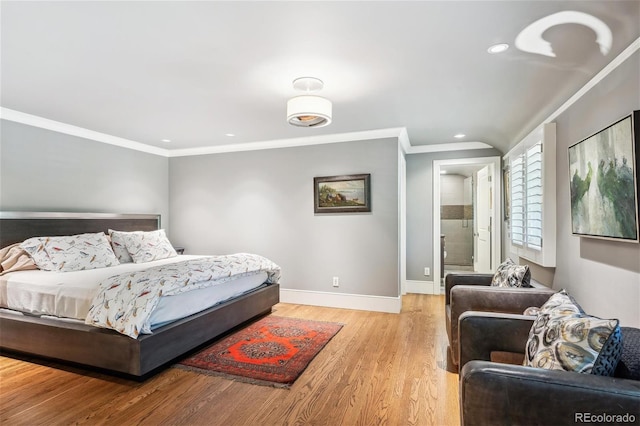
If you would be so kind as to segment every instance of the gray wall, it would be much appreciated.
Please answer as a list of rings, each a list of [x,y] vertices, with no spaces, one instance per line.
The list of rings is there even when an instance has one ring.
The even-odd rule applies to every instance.
[[[63,211],[131,213],[160,213],[164,225],[168,224],[168,158],[106,144],[1,119],[0,125],[0,210],[17,211]]]
[[[623,325],[640,327],[640,245],[636,244],[576,237],[571,234],[568,158],[568,147],[609,125],[633,110],[640,109],[640,53],[637,52],[592,89],[575,104],[557,118],[557,256],[557,262],[553,287],[557,289],[565,288],[575,297],[587,313],[607,318],[618,318]]]
[[[216,254],[240,252],[254,252],[270,258],[283,268],[282,287],[290,289],[395,297],[399,295],[398,235],[398,139],[386,139],[257,151],[170,158],[170,184],[171,240],[193,254]],[[313,203],[313,177],[370,172],[372,193],[372,213],[351,214],[315,215]],[[340,277],[340,288],[332,287],[332,276]]]
[[[407,244],[406,278],[410,280],[425,281],[432,281],[433,277],[424,277],[424,267],[430,267],[433,272],[433,184],[432,173],[434,160],[456,159],[499,156],[503,154],[495,149],[479,150],[416,154],[407,155]]]

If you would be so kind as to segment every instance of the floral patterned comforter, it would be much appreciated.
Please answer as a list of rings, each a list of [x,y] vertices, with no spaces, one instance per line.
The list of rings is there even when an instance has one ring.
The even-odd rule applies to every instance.
[[[228,281],[237,277],[249,275],[260,272],[267,272],[267,283],[277,283],[280,277],[280,267],[268,259],[254,254],[241,253],[231,255],[207,257],[153,267],[145,270],[113,276],[101,282],[86,319],[86,324],[104,328],[110,328],[136,339],[140,333],[151,333],[149,319],[160,298],[211,286]]]

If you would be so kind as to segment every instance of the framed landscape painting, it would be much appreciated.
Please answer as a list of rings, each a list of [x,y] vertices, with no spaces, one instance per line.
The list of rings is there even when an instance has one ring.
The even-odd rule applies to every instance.
[[[638,202],[640,195],[638,184],[638,170],[639,166],[638,153],[640,142],[640,111],[636,111],[593,135],[569,147],[569,163],[571,206],[572,233],[578,236],[600,238],[632,242],[639,242],[638,215]]]
[[[371,212],[370,179],[370,174],[359,174],[355,175],[346,175],[340,176],[318,177],[314,177],[314,213],[342,213],[365,212]]]

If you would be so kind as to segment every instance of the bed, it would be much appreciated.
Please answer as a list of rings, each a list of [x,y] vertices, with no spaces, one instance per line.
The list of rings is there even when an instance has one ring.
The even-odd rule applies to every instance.
[[[141,334],[134,338],[110,329],[97,327],[73,320],[64,320],[48,315],[33,315],[16,312],[10,309],[0,309],[0,350],[6,353],[15,352],[80,364],[140,378],[144,378],[178,357],[235,327],[254,318],[269,313],[274,305],[279,302],[279,286],[277,282],[261,285],[234,298],[176,320],[166,317],[156,320],[150,334]],[[0,248],[38,236],[63,236],[87,233],[106,232],[110,229],[125,231],[154,231],[160,229],[160,215],[79,213],[0,212]],[[21,278],[45,271],[25,271],[21,272],[10,272],[4,277],[11,276],[9,282],[15,283],[19,273]],[[6,283],[0,282],[0,298],[6,298]]]

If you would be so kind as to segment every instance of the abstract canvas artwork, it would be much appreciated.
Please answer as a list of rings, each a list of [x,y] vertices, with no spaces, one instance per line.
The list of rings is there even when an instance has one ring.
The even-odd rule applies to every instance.
[[[569,147],[569,161],[572,231],[573,235],[638,242],[638,198],[637,165],[638,135],[634,128],[640,118],[640,110],[631,114],[593,135]]]

